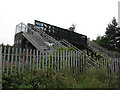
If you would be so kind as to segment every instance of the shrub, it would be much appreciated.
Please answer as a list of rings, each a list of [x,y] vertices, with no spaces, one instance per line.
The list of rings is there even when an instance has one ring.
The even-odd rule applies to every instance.
[[[50,69],[49,69],[46,71],[42,69],[39,69],[31,73],[27,71],[23,73],[22,71],[20,74],[17,72],[10,75],[4,74],[3,73],[2,82],[3,88],[118,88],[117,81],[117,76],[110,76],[105,72],[101,71],[103,70],[94,69],[88,72],[84,73],[72,73],[72,70],[68,69],[66,69],[60,72],[55,72]]]

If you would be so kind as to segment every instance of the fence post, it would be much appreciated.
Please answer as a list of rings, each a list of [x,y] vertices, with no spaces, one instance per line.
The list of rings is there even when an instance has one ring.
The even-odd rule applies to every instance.
[[[19,65],[18,72],[20,73],[21,62],[22,50],[21,52],[22,49],[20,47],[19,52]]]
[[[49,51],[49,68],[50,70],[50,64],[51,58],[50,57],[51,57],[50,53],[51,55],[51,51]]]
[[[57,55],[58,59],[58,63],[57,61],[58,64],[58,67],[57,68],[59,73],[59,49],[58,51],[58,57]]]
[[[53,50],[52,53],[52,72],[54,70],[53,67]]]
[[[36,69],[38,69],[38,49],[36,52]]]
[[[56,61],[56,49],[55,52],[55,73],[56,71],[56,66],[57,68]]]
[[[78,52],[76,50],[76,74],[77,72],[78,64],[77,66],[78,58]]]
[[[5,71],[5,65],[6,53],[6,46],[4,49],[4,53],[3,57],[4,55],[3,59],[4,57],[3,62],[3,74]]]
[[[24,72],[25,60],[25,49],[23,49],[23,54],[22,65],[22,72]]]
[[[67,49],[66,52],[66,69],[67,67],[67,63],[68,59],[67,58],[68,54],[67,53]]]
[[[83,68],[83,72],[87,73],[86,72],[87,64],[87,51],[85,49],[84,54],[84,61],[85,67]]]
[[[32,69],[33,73],[35,69],[35,58],[36,60],[35,55],[35,50],[33,50],[33,62],[32,60],[33,67],[33,71]]]
[[[18,53],[18,48],[16,48],[15,51],[16,52],[15,55],[15,71],[17,68],[17,63],[18,59],[17,61]]]
[[[74,59],[73,64],[73,73],[75,73],[75,61],[76,51],[74,51],[74,57],[73,61]]]
[[[47,55],[45,55],[46,61],[46,72],[48,67],[47,66],[47,59],[48,55],[46,54],[48,54],[47,50],[45,54]]]
[[[12,48],[11,60],[11,73],[12,75],[13,67],[13,58],[14,52],[14,48]]]
[[[42,53],[42,69],[44,69],[44,50]]]
[[[0,46],[0,90],[2,89],[2,46]]]
[[[65,66],[65,64],[64,66],[65,60],[65,51],[63,49],[63,71]]]
[[[32,49],[30,49],[30,61],[28,65],[29,65],[29,72],[31,72],[31,68],[32,56]]]
[[[118,69],[119,67],[118,74],[118,85],[119,87],[117,88],[120,88],[120,57],[118,60]]]
[[[62,70],[62,55],[63,57],[62,53],[62,49],[60,52],[60,70]]]
[[[71,50],[71,57],[70,66],[72,69],[72,65],[73,63],[72,64],[73,58],[73,54],[72,56],[73,52]]]
[[[41,51],[39,54],[39,69],[41,69]]]
[[[8,54],[7,59],[7,75],[9,72],[9,66],[10,54],[10,46],[8,49],[8,53],[7,56]]]

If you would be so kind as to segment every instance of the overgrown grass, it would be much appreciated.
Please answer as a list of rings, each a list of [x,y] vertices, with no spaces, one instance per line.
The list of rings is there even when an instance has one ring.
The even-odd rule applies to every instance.
[[[2,78],[2,82],[3,88],[118,88],[118,79],[117,81],[118,77],[116,76],[110,76],[106,73],[100,70],[93,70],[89,72],[83,73],[76,73],[78,74],[73,73],[69,70],[65,70],[60,72],[57,72],[57,73],[53,71],[52,72],[50,68],[49,70],[46,71],[42,70],[37,70],[32,73],[28,72],[21,73],[23,72],[20,73],[22,74],[14,73],[10,75],[4,74]]]

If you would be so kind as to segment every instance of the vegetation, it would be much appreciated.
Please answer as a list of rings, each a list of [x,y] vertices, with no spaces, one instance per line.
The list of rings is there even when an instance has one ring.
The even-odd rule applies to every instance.
[[[108,24],[108,27],[106,28],[105,35],[101,36],[99,36],[96,38],[97,39],[92,41],[103,47],[107,49],[108,50],[120,52],[120,27],[119,29],[118,24],[115,18],[113,18],[112,22]]]
[[[112,76],[106,75],[108,74],[100,70],[93,70],[90,72],[86,72],[86,74],[78,73],[76,74],[69,71],[71,70],[65,70],[61,72],[55,73],[55,72],[50,70],[46,71],[42,70],[38,70],[36,71],[32,72],[34,73],[29,73],[28,71],[24,73],[21,72],[21,74],[15,73],[14,73],[10,75],[4,74],[2,78],[2,82],[3,88],[118,88],[118,85],[117,76]]]
[[[82,73],[76,73],[70,72],[73,70],[68,70],[66,69],[62,71],[58,72],[55,72],[50,69],[47,69],[47,71],[42,69],[38,69],[33,72],[29,72],[29,70],[28,70],[23,73],[22,71],[19,73],[17,72],[9,75],[5,74],[3,74],[2,78],[2,82],[3,88],[116,88],[120,87],[119,84],[120,78],[117,76],[111,76],[107,74],[107,73],[102,70],[95,69]],[[117,37],[119,36],[120,31],[117,25],[115,18],[114,18],[112,22],[112,24],[109,24],[104,36],[98,36],[96,40],[93,41],[104,47],[111,50],[119,51],[120,41]],[[72,47],[68,48],[67,47],[64,49],[60,47],[59,47],[55,49],[56,51],[59,50],[73,50],[73,48]],[[74,31],[75,30],[75,26],[73,24],[69,29],[70,31]],[[90,53],[89,55],[93,57],[95,59],[102,58],[98,56],[98,54],[92,56]],[[6,47],[13,47],[8,45],[7,45]],[[47,59],[47,63],[49,61],[48,57]],[[3,47],[5,47],[4,44]],[[108,43],[108,47],[107,45]],[[46,61],[46,58],[45,59]],[[42,62],[42,59],[41,60]]]
[[[73,33],[75,31],[76,25],[72,24],[71,27],[70,26],[68,30],[72,31]]]
[[[74,51],[74,48],[72,47],[67,47],[63,48],[60,46],[54,49],[57,51],[65,50],[66,52],[66,50],[69,51]]]
[[[62,71],[58,72],[55,72],[48,68],[47,71],[44,69],[39,69],[33,72],[28,72],[29,70],[29,68],[25,68],[26,70],[23,74],[22,70],[19,74],[16,70],[14,74],[10,74],[12,75],[3,74],[2,81],[3,88],[118,88],[119,84],[118,83],[118,76],[110,76],[105,72],[102,70],[98,70],[94,69],[86,72],[87,73],[73,73],[72,67],[70,70],[66,69]],[[59,47],[55,49],[57,50],[55,51],[60,50],[64,50],[64,48]],[[71,46],[70,48],[66,47],[65,50],[73,50],[73,48]],[[50,59],[47,59],[47,63],[49,60]],[[51,61],[50,63],[52,64]],[[32,62],[31,64],[33,65]],[[17,69],[18,71],[18,66]],[[93,57],[95,57],[94,55]],[[40,60],[42,61],[42,59]],[[42,64],[42,62],[40,63]],[[91,54],[90,55],[91,57]],[[45,59],[46,61],[46,58]]]
[[[9,47],[10,49],[14,47],[13,46],[8,44],[6,45],[4,45],[3,42],[0,46],[2,46],[2,54],[4,51],[5,46],[6,47],[7,52]]]

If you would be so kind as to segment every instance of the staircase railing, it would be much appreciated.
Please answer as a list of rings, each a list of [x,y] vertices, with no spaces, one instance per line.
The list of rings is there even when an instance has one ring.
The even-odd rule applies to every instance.
[[[42,50],[50,48],[49,47],[44,41],[42,37],[36,32],[29,27],[24,24],[25,23],[21,23],[17,25],[16,28],[16,33],[23,32],[24,37],[25,37],[39,50]],[[42,49],[40,49],[40,48],[41,48]]]
[[[40,34],[44,39],[45,41],[50,43],[54,43],[54,46],[60,46],[64,48],[66,47],[58,41],[56,40],[52,37],[43,31],[35,27],[34,26],[34,30]]]
[[[112,58],[116,57],[120,57],[120,54],[116,52],[109,51],[102,47],[90,41],[88,45],[88,47],[92,49],[100,55],[104,56],[103,57],[108,59],[109,57]]]
[[[74,49],[75,50],[81,53],[82,51],[70,43],[64,39],[63,39],[59,42],[63,43],[68,47],[73,47]]]
[[[102,69],[103,67],[104,69],[102,62],[101,64],[99,59],[99,61],[92,58],[93,57],[88,56],[86,51],[82,51],[70,43],[64,39],[60,41],[62,43],[69,47],[73,47],[74,50],[82,54],[84,54],[85,57],[83,58],[86,58],[86,67],[88,70],[88,66],[91,66],[92,68],[96,66]],[[89,69],[90,69],[90,68],[89,67]]]
[[[37,43],[38,43],[39,46],[37,46],[38,48],[41,44],[41,46],[45,45],[43,46],[50,47],[47,43],[53,43],[54,45],[54,47],[59,46],[64,47],[62,48],[66,47],[58,41],[56,40],[52,37],[47,34],[43,31],[36,28],[34,28],[34,30],[30,27],[29,27],[22,23],[18,24],[20,25],[17,25],[16,33],[21,32],[25,32],[23,33],[29,34],[30,37],[34,39],[33,40]],[[89,57],[88,59],[87,53],[85,53],[77,48],[73,45],[67,41],[65,40],[63,40],[63,44],[64,43],[69,46],[72,47],[77,51],[81,53],[82,52],[83,53],[85,57],[83,58],[86,58],[87,61],[85,62],[87,62],[86,65],[89,63],[89,65],[94,66],[95,65],[99,66],[100,64],[101,69],[103,65],[99,62],[98,61],[93,59],[94,58]]]
[[[64,48],[65,46],[61,44],[61,43],[50,36],[44,32],[39,30],[36,28],[34,28],[34,29],[30,27],[25,25],[24,23],[21,23],[17,25],[16,29],[16,33],[23,32],[29,34],[29,35],[33,40],[34,38],[34,41],[38,43],[41,47],[44,46],[44,47],[49,49],[50,50],[54,49],[55,47],[60,46]]]

